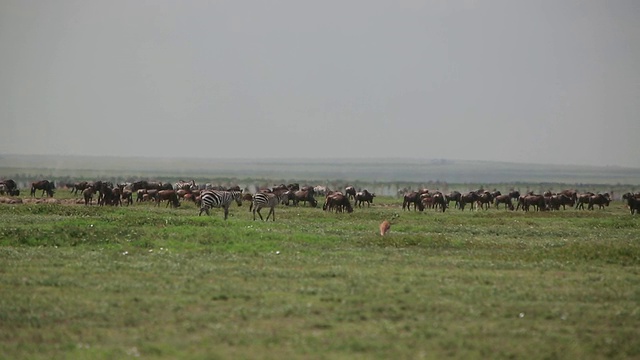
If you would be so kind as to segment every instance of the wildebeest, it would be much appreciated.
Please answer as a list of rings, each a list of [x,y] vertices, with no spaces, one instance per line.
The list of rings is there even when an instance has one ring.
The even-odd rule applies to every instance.
[[[494,202],[497,210],[498,209],[500,204],[505,204],[505,209],[514,210],[514,208],[513,204],[511,200],[511,196],[509,195],[499,195],[494,198]]]
[[[306,205],[306,202],[310,202],[309,203],[312,207],[316,207],[317,206],[317,202],[313,195],[314,195],[313,189],[306,188],[306,189],[293,192],[292,191],[293,197],[293,206],[297,206],[299,202],[303,202],[303,205]]]
[[[54,182],[46,180],[41,180],[36,182],[32,182],[31,187],[31,196],[34,197],[37,190],[42,190],[41,198],[45,193],[46,192],[49,197],[53,197],[54,193],[55,186]]]
[[[0,183],[4,188],[4,190],[8,195],[13,196],[18,196],[20,192],[15,181],[11,179],[7,179],[5,180],[1,180]]]
[[[610,198],[608,193],[604,193],[606,194],[601,194],[593,195],[589,198],[588,207],[589,211],[594,209],[594,205],[598,205],[599,209],[603,209],[605,206],[609,206],[610,202]]]
[[[160,190],[159,192],[158,190],[156,197],[155,196],[156,202],[156,206],[159,206],[161,201],[166,200],[167,200],[167,203],[166,208],[170,205],[175,208],[178,208],[180,205],[178,198],[178,197],[175,190]]]
[[[448,202],[445,197],[442,193],[438,191],[432,192],[425,192],[420,196],[422,205],[423,205],[421,210],[422,212],[425,208],[429,208],[440,209],[443,213],[448,206]]]
[[[508,195],[512,200],[513,201],[517,202],[521,195],[519,191],[515,190],[511,190]]]
[[[570,197],[563,193],[560,193],[552,195],[548,198],[548,205],[551,211],[552,210],[559,210],[561,205],[565,211],[566,209],[566,204],[572,207],[576,204],[575,203],[574,199]]]
[[[403,198],[403,203],[402,208],[408,210],[410,210],[411,205],[413,204],[414,208],[414,212],[416,210],[424,211],[424,206],[421,199],[421,193],[416,191],[412,191],[412,192],[405,194]]]
[[[452,201],[456,202],[454,204],[455,209],[456,208],[458,208],[460,204],[461,193],[458,191],[453,191],[451,192],[445,196],[445,198],[447,201],[447,203],[450,203]]]
[[[326,196],[329,190],[329,187],[319,185],[314,187],[314,193],[319,196]]]
[[[470,204],[471,209],[472,211],[474,207],[473,204],[478,201],[479,197],[478,193],[474,191],[472,191],[461,195],[460,199],[460,203],[459,206],[460,210],[464,211],[466,204]]]
[[[477,203],[477,207],[480,208],[485,209],[489,209],[490,205],[493,204],[493,194],[487,191],[483,191],[485,192],[478,193],[478,197],[476,201]]]
[[[631,215],[633,215],[639,212],[640,210],[640,198],[636,197],[631,194],[628,194],[632,196],[628,196],[624,199],[626,199],[627,205],[630,211]]]
[[[530,207],[533,206],[536,211],[542,211],[546,210],[546,204],[545,197],[542,195],[527,195],[523,197],[523,210],[525,211],[529,211]]]
[[[371,193],[367,190],[365,189],[361,191],[356,193],[355,198],[355,206],[358,207],[362,207],[363,203],[367,203],[368,207],[370,207],[370,204],[373,203],[373,200],[375,196],[375,193]]]
[[[91,205],[93,196],[95,192],[94,188],[92,187],[86,187],[82,192],[82,193],[84,200],[85,205]]]
[[[82,193],[89,185],[87,181],[79,181],[81,182],[76,182],[72,184],[71,185],[71,193],[77,195],[79,194],[77,193]]]
[[[590,197],[596,194],[590,192],[587,192],[583,193],[577,194],[576,200],[576,204],[575,208],[578,209],[584,209],[584,204],[589,204]]]
[[[324,205],[323,206],[323,210],[328,211],[335,211],[336,213],[345,211],[345,210],[349,213],[353,213],[353,207],[352,207],[348,197],[340,192],[337,192],[326,196]]]
[[[352,186],[347,186],[345,189],[345,195],[346,195],[348,199],[354,199],[355,201],[356,189]]]

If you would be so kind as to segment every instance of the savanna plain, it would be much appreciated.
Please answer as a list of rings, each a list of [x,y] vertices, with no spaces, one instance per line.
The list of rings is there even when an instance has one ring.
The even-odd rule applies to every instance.
[[[570,209],[550,212],[490,210],[402,211],[402,200],[393,196],[377,196],[371,207],[355,208],[354,212],[337,214],[306,206],[280,206],[275,209],[276,221],[254,221],[248,203],[232,207],[226,222],[220,209],[212,209],[211,216],[198,216],[198,208],[191,202],[174,209],[147,203],[121,207],[108,207],[61,204],[0,204],[0,357],[8,359],[130,358],[249,359],[372,359],[511,358],[558,359],[640,358],[640,217],[631,215],[621,200],[594,211]],[[377,227],[384,219],[391,220],[391,231],[382,238]],[[66,191],[58,190],[55,198],[75,197]]]

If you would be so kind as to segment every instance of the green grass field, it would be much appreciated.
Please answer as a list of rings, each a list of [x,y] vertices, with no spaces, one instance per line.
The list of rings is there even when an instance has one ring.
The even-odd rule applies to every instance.
[[[221,209],[213,209],[211,217],[197,217],[198,209],[190,203],[176,209],[139,204],[126,208],[42,204],[0,205],[0,357],[10,359],[108,359],[134,357],[148,358],[229,359],[335,358],[354,359],[528,358],[561,359],[640,358],[640,216],[631,216],[622,203],[615,202],[603,210],[526,213],[491,209],[486,211],[403,212],[399,199],[382,197],[370,208],[357,209],[351,214],[324,213],[320,208],[277,207],[275,222],[253,221],[247,205],[231,208],[229,220],[224,222]],[[383,238],[378,233],[378,223],[393,218],[391,232]],[[60,189],[55,197],[70,197]]]

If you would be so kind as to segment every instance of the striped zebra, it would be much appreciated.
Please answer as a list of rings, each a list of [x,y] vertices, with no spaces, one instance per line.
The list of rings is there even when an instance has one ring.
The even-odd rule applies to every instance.
[[[260,211],[263,207],[269,207],[270,210],[267,216],[267,222],[271,215],[273,215],[272,220],[275,221],[275,214],[274,209],[278,204],[282,203],[287,200],[287,194],[286,190],[281,192],[269,193],[256,193],[253,197],[252,208],[253,206],[253,220],[256,221],[256,211],[260,217],[260,219],[264,221]]]
[[[202,204],[200,209],[199,216],[201,215],[203,211],[209,216],[209,209],[213,207],[218,208],[222,207],[224,210],[224,219],[226,220],[228,216],[229,208],[230,204],[234,201],[240,206],[242,205],[242,191],[224,191],[210,190],[204,191],[201,195],[201,202]]]

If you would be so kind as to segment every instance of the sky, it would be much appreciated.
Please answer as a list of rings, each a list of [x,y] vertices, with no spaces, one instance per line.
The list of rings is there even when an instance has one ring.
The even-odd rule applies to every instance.
[[[526,163],[640,167],[640,0],[379,1],[375,0],[280,1],[4,0],[0,2],[0,154],[32,154],[267,159],[406,158],[475,160]]]

